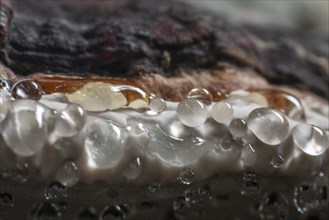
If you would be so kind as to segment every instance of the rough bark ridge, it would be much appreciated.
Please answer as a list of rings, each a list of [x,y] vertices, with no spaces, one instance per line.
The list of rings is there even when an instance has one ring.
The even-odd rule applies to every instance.
[[[270,28],[266,30],[266,35],[260,34],[263,30],[249,31],[228,23],[223,19],[207,12],[199,10],[185,4],[178,2],[171,4],[166,1],[51,1],[22,0],[12,1],[10,5],[8,0],[1,0],[0,43],[0,61],[19,75],[27,75],[38,72],[49,73],[61,72],[70,75],[91,75],[132,77],[142,74],[160,73],[170,77],[191,70],[214,70],[223,64],[228,64],[241,69],[247,69],[261,75],[274,84],[289,84],[298,88],[312,91],[322,96],[328,96],[329,72],[327,51],[318,50],[318,45],[328,46],[327,39],[314,38],[314,44],[303,46],[303,37],[287,33],[283,36],[272,33]]]

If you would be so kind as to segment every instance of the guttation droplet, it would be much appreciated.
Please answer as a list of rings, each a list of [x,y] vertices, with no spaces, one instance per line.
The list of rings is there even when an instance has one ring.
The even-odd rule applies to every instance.
[[[126,210],[123,206],[119,205],[115,205],[107,207],[106,207],[101,214],[100,219],[101,220],[124,220],[126,217]]]
[[[41,86],[36,82],[32,80],[21,80],[13,85],[11,92],[11,94],[12,98],[17,99],[29,99],[38,100],[42,97],[43,93]]]
[[[191,99],[197,99],[201,101],[206,105],[211,105],[212,103],[213,98],[211,93],[207,90],[203,88],[194,88],[187,94],[186,98]]]
[[[149,191],[153,193],[154,192],[156,192],[160,190],[161,186],[161,184],[156,182],[152,183],[150,183],[148,187]]]
[[[257,155],[252,145],[250,144],[244,144],[244,147],[241,154],[241,158],[244,166],[246,167],[250,167],[250,166],[254,165],[257,159]]]
[[[188,168],[183,171],[181,173],[179,178],[182,183],[186,185],[189,185],[194,181],[195,175],[194,171],[191,169]]]
[[[194,99],[185,99],[178,104],[177,111],[177,116],[180,121],[185,125],[189,127],[197,127],[203,124],[206,120],[208,116],[208,112],[206,106],[202,101]]]
[[[243,137],[247,132],[247,124],[243,119],[237,118],[232,120],[229,126],[229,130],[231,134],[235,137]]]
[[[327,136],[325,132],[321,129],[320,128],[313,125],[305,124],[300,124],[296,126],[295,126],[292,131],[292,135],[295,145],[301,150],[305,153],[312,156],[318,156],[324,153],[329,147],[329,141]]]
[[[69,187],[75,185],[79,180],[78,168],[77,167],[75,163],[71,161],[68,161],[64,163],[57,173],[56,178],[57,182],[58,181],[65,186]]]
[[[141,161],[139,157],[137,157],[131,161],[128,165],[124,172],[123,173],[124,176],[129,179],[136,179],[141,174],[142,170],[142,165]]]
[[[311,212],[318,211],[326,207],[328,207],[329,199],[329,180],[327,176],[326,176],[322,173],[318,174],[320,175],[314,177],[310,180],[298,185],[294,189],[294,197],[293,201],[296,208],[300,213],[305,214]]]
[[[240,195],[251,196],[258,194],[260,190],[260,186],[258,182],[256,174],[252,172],[245,172],[242,179],[243,181],[240,193],[242,194]]]
[[[279,112],[272,109],[266,108],[259,108],[254,110],[249,114],[247,123],[249,128],[257,138],[266,144],[271,145],[276,145],[280,144],[286,140],[289,134],[289,123],[283,114]]]
[[[82,129],[86,122],[86,119],[87,115],[85,111],[80,105],[72,103],[69,103],[66,108],[57,115],[55,126],[55,130],[57,134],[58,135],[62,137],[70,137],[75,135]]]
[[[283,166],[284,162],[284,161],[283,157],[279,155],[276,155],[272,157],[271,164],[274,168],[281,168]]]
[[[158,113],[163,112],[166,108],[166,103],[163,99],[159,98],[153,98],[152,100],[151,98],[150,105],[150,110],[153,112]]]
[[[273,193],[266,193],[262,199],[258,211],[259,211],[259,215],[262,220],[283,220],[288,219],[289,209],[288,205],[288,201],[285,197],[285,196],[281,194],[276,192],[271,192]]]
[[[217,103],[213,105],[211,114],[214,120],[219,123],[226,124],[230,122],[233,116],[233,110],[232,106],[228,103],[224,102],[217,102]]]

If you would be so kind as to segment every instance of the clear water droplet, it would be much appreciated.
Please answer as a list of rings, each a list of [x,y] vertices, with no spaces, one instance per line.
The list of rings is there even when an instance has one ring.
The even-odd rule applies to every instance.
[[[283,166],[284,162],[284,161],[283,157],[279,155],[276,155],[272,157],[271,164],[274,168],[281,168]]]
[[[234,140],[235,141],[232,136],[233,135],[227,134],[229,135],[225,135],[222,139],[221,143],[221,147],[225,150],[231,149],[234,144]],[[220,151],[215,151],[218,153],[220,153]]]
[[[139,157],[137,157],[131,161],[128,165],[124,172],[123,173],[124,176],[129,179],[136,179],[141,174],[142,170],[142,165],[141,161]]]
[[[323,130],[313,125],[304,124],[300,124],[296,126],[295,126],[292,131],[292,135],[295,145],[301,150],[305,153],[312,156],[317,156],[323,154],[329,147],[329,142],[328,138]]]
[[[211,93],[207,90],[203,88],[194,88],[187,94],[186,98],[191,99],[197,99],[201,101],[206,105],[211,105],[212,103],[213,98]]]
[[[244,166],[246,167],[250,167],[254,165],[257,159],[257,154],[252,145],[250,144],[245,144],[241,154],[241,158]]]
[[[125,209],[121,206],[119,205],[114,205],[112,206],[106,207],[101,214],[100,219],[101,220],[122,220],[126,219],[126,213]]]
[[[293,201],[296,208],[300,213],[305,214],[311,212],[318,211],[326,207],[328,207],[329,199],[328,190],[329,192],[329,182],[328,177],[327,177],[321,173],[321,174],[314,177],[310,180],[298,185],[294,189],[294,197]]]
[[[42,98],[43,92],[41,86],[36,82],[32,80],[21,80],[13,85],[11,92],[12,98],[17,99],[29,99],[38,100]]]
[[[259,211],[259,215],[262,220],[283,220],[288,219],[289,210],[288,203],[288,202],[284,195],[281,194],[276,192],[271,192],[273,193],[269,193],[265,194],[261,201],[261,203],[258,210]]]
[[[287,120],[283,114],[275,110],[267,108],[259,108],[252,111],[249,115],[247,123],[249,128],[257,138],[266,144],[271,145],[276,145],[280,144],[286,140],[289,134],[289,124]]]
[[[232,106],[228,103],[224,102],[217,102],[217,103],[213,105],[211,114],[214,120],[219,123],[226,124],[230,122],[233,116],[233,110]]]
[[[13,110],[13,114],[9,114],[8,119],[3,131],[3,137],[7,145],[17,154],[21,156],[31,156],[40,151],[44,146],[47,140],[48,136],[48,131],[46,119],[46,115],[48,115],[49,109],[35,101],[31,100],[20,100],[13,102],[11,106]]]
[[[178,198],[174,200],[173,205],[173,210],[176,211],[184,210],[184,209],[188,208],[188,202],[187,202],[185,197],[182,196],[178,197]]]
[[[177,111],[177,116],[180,121],[185,125],[189,127],[197,127],[203,124],[206,120],[208,116],[208,112],[206,106],[202,101],[194,99],[185,99],[178,104]]]
[[[242,186],[240,191],[241,195],[248,196],[253,196],[259,193],[260,189],[260,186],[258,182],[256,174],[252,172],[245,172],[242,179],[243,181]]]
[[[195,175],[194,171],[192,169],[188,169],[188,168],[186,169],[180,173],[180,177],[179,178],[182,183],[186,185],[191,185],[189,184],[193,183]]]
[[[231,134],[235,137],[243,137],[247,132],[247,124],[243,119],[237,118],[232,120],[229,126],[229,130]]]
[[[150,183],[148,186],[149,191],[153,193],[159,191],[161,187],[161,184],[156,182],[152,182],[154,183]]]
[[[58,171],[55,179],[65,186],[69,187],[75,185],[77,182],[78,184],[79,178],[78,169],[75,163],[71,161],[66,161]]]
[[[77,104],[72,103],[68,104],[66,108],[58,114],[56,119],[55,126],[55,130],[57,134],[58,135],[62,137],[71,137],[75,135],[82,129],[86,122],[86,113],[84,109],[79,105]]]
[[[166,104],[165,100],[164,100],[160,98],[153,98],[152,100],[151,98],[150,105],[150,110],[155,113],[159,113],[163,112],[166,108]]]
[[[81,209],[78,214],[78,220],[96,220],[97,218],[97,211],[94,207],[90,206],[85,207],[81,208]]]

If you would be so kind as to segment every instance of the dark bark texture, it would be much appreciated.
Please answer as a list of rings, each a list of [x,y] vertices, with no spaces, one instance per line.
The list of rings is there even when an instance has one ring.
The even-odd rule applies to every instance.
[[[269,27],[265,30],[257,28],[244,28],[226,22],[224,18],[179,2],[155,1],[55,1],[16,0],[10,3],[6,0],[1,0],[0,45],[0,61],[16,74],[25,76],[36,72],[49,73],[64,73],[70,75],[90,75],[132,77],[142,74],[160,73],[169,77],[179,74],[182,70],[186,72],[192,69],[212,70],[224,63],[243,69],[248,69],[266,78],[272,84],[288,84],[296,87],[314,92],[321,96],[327,97],[329,80],[328,55],[328,41],[327,36],[310,38],[303,37],[302,33],[294,33]]]

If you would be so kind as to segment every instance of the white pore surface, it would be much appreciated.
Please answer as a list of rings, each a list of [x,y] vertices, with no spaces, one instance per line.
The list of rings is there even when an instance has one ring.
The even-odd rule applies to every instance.
[[[76,136],[70,137],[57,136],[55,132],[51,132],[54,122],[49,119],[48,123],[49,139],[43,148],[30,157],[23,159],[40,171],[36,176],[47,180],[55,178],[63,164],[68,161],[73,161],[77,167],[80,181],[91,183],[97,180],[102,180],[113,183],[128,182],[140,183],[176,181],[182,171],[187,168],[194,171],[194,181],[203,180],[217,174],[227,174],[241,173],[247,170],[251,170],[262,175],[301,176],[310,175],[317,169],[327,170],[329,166],[329,149],[317,156],[311,155],[304,151],[294,144],[291,130],[297,125],[303,123],[287,118],[289,125],[289,134],[285,140],[275,145],[268,145],[263,142],[250,130],[239,140],[230,137],[228,125],[216,122],[211,116],[211,111],[214,104],[207,106],[208,114],[207,120],[202,125],[195,127],[189,127],[180,122],[176,112],[178,103],[166,102],[168,109],[158,114],[142,113],[132,109],[123,109],[97,113],[88,111],[85,125]],[[257,108],[264,107],[241,99],[228,100],[233,109],[233,118],[240,118],[247,121],[249,113]],[[316,125],[324,130],[328,129],[329,122],[327,116],[310,108],[305,108],[308,124]],[[67,106],[61,94],[44,95],[40,102],[44,105],[58,112],[62,111]],[[23,158],[8,150],[8,144],[0,138],[2,152],[1,159],[5,164],[16,163]],[[284,159],[283,165],[278,168],[271,164],[272,158],[278,156]],[[138,157],[138,166],[134,168],[134,162]],[[245,144],[240,147],[239,143]],[[132,176],[130,170],[134,171]]]

